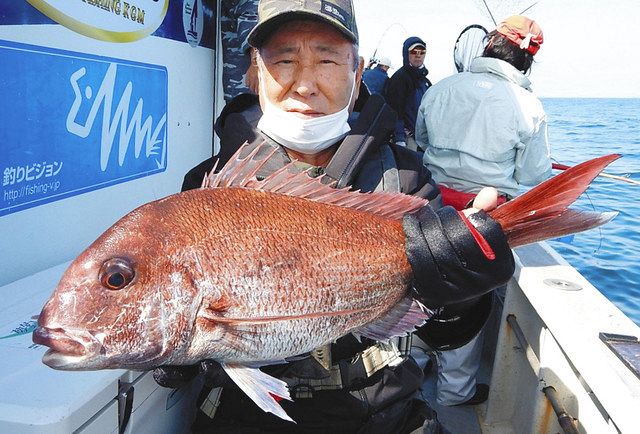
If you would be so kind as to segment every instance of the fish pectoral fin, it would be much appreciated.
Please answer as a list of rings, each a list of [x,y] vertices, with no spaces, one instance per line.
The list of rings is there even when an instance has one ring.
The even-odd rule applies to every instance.
[[[198,313],[198,318],[202,324],[208,327],[215,327],[219,326],[221,322],[233,322],[231,321],[224,321],[224,314],[231,304],[227,296],[222,295],[221,297],[212,300],[204,299]]]
[[[365,337],[379,341],[387,341],[393,337],[402,336],[415,330],[415,328],[424,324],[428,318],[432,316],[432,312],[420,303],[408,295],[390,311],[378,319],[352,332],[356,338]]]
[[[273,377],[257,369],[237,364],[230,364],[222,363],[222,367],[229,376],[257,406],[266,412],[272,413],[281,418],[295,423],[278,403],[274,396],[284,399],[291,400],[287,384],[283,381]]]

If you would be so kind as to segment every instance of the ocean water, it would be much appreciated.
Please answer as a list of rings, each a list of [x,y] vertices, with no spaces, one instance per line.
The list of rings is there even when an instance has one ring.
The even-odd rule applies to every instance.
[[[583,196],[576,203],[575,208],[594,211],[616,211],[620,214],[610,223],[587,232],[576,234],[572,239],[556,240],[549,242],[559,253],[610,300],[640,326],[640,186],[598,177]],[[547,98],[542,100],[549,119],[549,136],[552,158],[558,163],[573,165],[591,158],[612,153],[618,153],[623,156],[606,168],[604,172],[619,175],[627,175],[631,179],[640,181],[640,99],[565,99]]]

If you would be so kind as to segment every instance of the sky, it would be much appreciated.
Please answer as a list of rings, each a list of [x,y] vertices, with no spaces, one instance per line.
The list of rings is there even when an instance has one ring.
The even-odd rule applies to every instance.
[[[640,0],[539,0],[485,0],[497,22],[510,15],[518,14],[535,3],[524,15],[535,20],[543,30],[544,42],[536,57],[530,76],[535,93],[541,97],[627,97],[640,98],[640,5]],[[426,65],[430,72],[429,77],[434,83],[454,72],[453,59],[453,47],[460,32],[469,24],[481,24],[490,31],[496,27],[481,0],[354,0],[360,37],[360,53],[367,61],[375,52],[390,57],[396,68],[402,66],[401,47],[404,40],[410,36],[420,36],[427,44]]]

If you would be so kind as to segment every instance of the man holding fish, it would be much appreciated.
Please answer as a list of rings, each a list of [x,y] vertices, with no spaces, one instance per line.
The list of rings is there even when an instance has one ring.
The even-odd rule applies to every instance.
[[[264,175],[277,169],[293,159],[300,168],[312,168],[318,173],[324,173],[344,140],[352,131],[347,121],[356,99],[363,70],[358,54],[358,35],[351,1],[322,2],[318,1],[295,2],[281,1],[260,1],[258,24],[249,37],[250,44],[255,48],[253,61],[258,70],[260,85],[259,95],[263,115],[256,127],[264,134],[256,143],[266,142],[279,149],[269,163]],[[290,390],[296,389],[293,403],[283,403],[288,414],[298,423],[296,430],[324,429],[339,432],[401,432],[406,421],[418,410],[412,400],[422,381],[422,375],[415,362],[399,352],[394,343],[383,347],[369,340],[360,343],[350,335],[314,352],[311,356],[280,369],[280,377],[286,377]],[[368,152],[366,159],[351,177],[349,184],[361,189],[391,191],[417,195],[431,200],[433,208],[438,209],[439,193],[418,155],[389,143],[383,143]],[[241,420],[266,430],[277,431],[287,429],[287,423],[261,411],[247,400],[243,391],[226,389],[222,392],[220,406],[213,425],[220,429],[221,425],[243,427]],[[155,372],[160,380],[167,380],[167,374],[181,375],[167,367]],[[208,364],[209,375],[218,378],[218,372]],[[510,275],[510,256],[504,259],[509,270],[502,277]],[[485,290],[499,283],[497,275]],[[286,375],[296,373],[310,378],[304,379]],[[365,364],[375,365],[377,359],[376,369],[365,370]],[[331,365],[320,366],[319,356]],[[474,294],[460,294],[464,299]]]
[[[600,225],[612,216],[577,214],[565,209],[615,155],[584,164],[561,174],[575,186],[568,195],[561,180],[532,191],[537,201],[525,195],[488,213],[437,208],[438,192],[417,153],[389,143],[395,120],[374,94],[352,127],[348,122],[364,68],[357,51],[358,36],[351,0],[261,0],[257,24],[249,36],[258,73],[260,104],[264,114],[257,125],[262,137],[242,146],[219,173],[209,175],[201,187],[140,206],[113,225],[72,263],[40,315],[32,340],[49,348],[42,361],[55,369],[155,369],[154,376],[161,385],[176,387],[203,371],[211,386],[224,386],[221,393],[211,395],[211,424],[195,428],[216,432],[261,432],[404,433],[422,426],[426,411],[414,398],[422,383],[422,370],[393,342],[425,322],[438,309],[450,303],[473,300],[508,281],[515,269],[510,247]],[[478,208],[494,209],[497,196],[490,193]],[[344,185],[372,193],[350,192]]]

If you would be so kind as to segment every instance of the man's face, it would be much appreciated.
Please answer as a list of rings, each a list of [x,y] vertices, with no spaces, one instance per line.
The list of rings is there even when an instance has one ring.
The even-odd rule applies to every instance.
[[[353,103],[357,97],[360,78],[362,72],[361,67],[354,71],[354,52],[352,43],[331,26],[313,21],[292,21],[285,24],[272,34],[259,51],[258,62],[261,88],[260,95],[261,105],[264,110],[264,97],[283,110],[296,113],[299,117],[318,117],[338,112],[348,104]],[[350,99],[355,81],[355,89]]]
[[[426,47],[419,46],[409,50],[409,61],[412,66],[417,67],[421,67],[424,63],[426,52]]]

